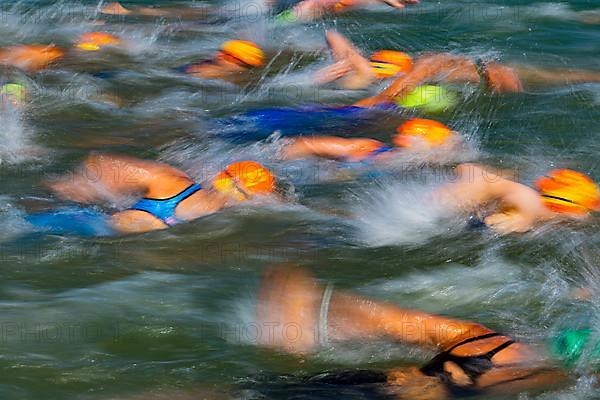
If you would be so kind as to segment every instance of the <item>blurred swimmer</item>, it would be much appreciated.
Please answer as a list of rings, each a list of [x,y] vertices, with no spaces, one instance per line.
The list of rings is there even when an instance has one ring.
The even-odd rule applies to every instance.
[[[316,72],[314,78],[319,85],[335,81],[344,89],[363,89],[376,81],[394,77],[400,74],[407,74],[412,68],[412,58],[407,54],[399,51],[383,50],[373,53],[369,59],[362,56],[359,50],[355,48],[349,40],[337,32],[329,31],[325,33],[327,43],[335,62],[331,65]]]
[[[397,9],[402,9],[406,5],[417,4],[419,0],[303,0],[291,8],[284,11],[276,16],[276,20],[284,22],[308,22],[318,20],[327,16],[340,14],[351,10],[376,4],[386,4]],[[274,1],[268,1],[268,3],[277,3]]]
[[[167,228],[182,222],[193,220],[219,211],[228,206],[236,204],[258,196],[274,196],[277,188],[275,178],[267,168],[253,161],[243,161],[230,164],[213,179],[210,185],[204,186],[197,183],[182,171],[163,163],[122,156],[102,154],[88,156],[80,170],[48,185],[61,198],[81,203],[93,203],[109,201],[126,196],[144,196],[127,209],[112,215],[109,222],[117,232],[126,233],[143,232]]]
[[[357,102],[355,106],[368,107],[380,104],[393,102],[411,92],[417,87],[430,82],[466,83],[479,84],[491,91],[502,93],[523,92],[523,83],[546,86],[592,82],[600,82],[600,72],[570,69],[543,70],[528,66],[504,65],[494,61],[474,60],[463,56],[445,53],[438,53],[423,56],[416,59],[410,72],[397,77],[393,83],[380,93],[372,97]]]
[[[534,388],[544,388],[567,381],[567,374],[548,361],[544,354],[539,354],[527,345],[479,324],[399,307],[393,304],[379,302],[333,288],[331,284],[322,287],[307,271],[299,268],[280,267],[269,269],[264,276],[258,296],[257,319],[259,326],[269,326],[269,334],[261,335],[261,345],[297,354],[305,354],[314,350],[320,345],[345,340],[371,340],[387,338],[400,342],[436,349],[441,352],[421,368],[403,367],[386,370],[369,370],[331,371],[307,378],[305,382],[335,385],[355,385],[378,384],[383,391],[412,399],[440,399],[458,396],[515,393]]]
[[[282,151],[282,159],[296,159],[314,157],[326,158],[352,162],[377,160],[407,152],[430,151],[435,148],[449,149],[459,142],[459,135],[443,124],[433,120],[418,118],[414,118],[407,121],[397,128],[397,134],[392,137],[393,147],[377,140],[368,138],[346,138],[330,136],[316,136],[291,138]]]
[[[88,32],[79,36],[79,37],[74,46],[79,50],[88,51],[98,51],[105,48],[110,47],[116,47],[122,45],[123,43],[121,39],[115,35],[104,32]]]
[[[67,50],[53,45],[16,45],[0,49],[0,65],[15,67],[31,73],[39,72],[57,63],[68,55],[73,57],[73,54],[69,54]],[[116,36],[108,33],[100,32],[89,32],[81,35],[73,46],[78,50],[91,51],[97,51],[104,48],[112,46],[112,47],[121,45],[122,41]]]
[[[206,60],[189,64],[179,68],[180,71],[190,75],[204,79],[212,79],[235,80],[241,75],[254,69],[264,66],[265,62],[265,55],[261,48],[253,42],[240,40],[232,40],[224,43],[221,48],[210,60]]]
[[[124,16],[133,16],[152,17],[167,18],[190,19],[204,19],[212,13],[213,9],[205,6],[201,7],[160,7],[156,8],[152,7],[147,7],[127,8],[118,2],[111,2],[101,8],[100,12],[107,15]]]
[[[65,51],[54,45],[16,45],[0,49],[0,65],[15,67],[31,73],[38,72],[47,68],[65,56]]]
[[[456,167],[456,180],[444,186],[435,193],[432,200],[441,202],[451,208],[483,216],[483,223],[500,233],[524,232],[532,229],[541,222],[562,219],[585,219],[592,212],[600,210],[600,189],[588,176],[576,171],[565,169],[553,170],[536,181],[535,189],[509,179],[504,178],[482,166],[471,164],[462,164]]]

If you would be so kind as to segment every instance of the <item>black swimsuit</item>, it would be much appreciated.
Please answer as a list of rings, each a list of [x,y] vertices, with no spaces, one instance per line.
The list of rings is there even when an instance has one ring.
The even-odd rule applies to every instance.
[[[425,375],[438,377],[442,382],[446,383],[453,394],[465,394],[469,392],[473,392],[477,390],[477,379],[495,367],[491,360],[496,354],[505,349],[515,342],[509,339],[493,349],[483,354],[472,356],[460,356],[452,354],[452,351],[461,346],[473,342],[503,335],[494,332],[467,339],[453,346],[447,350],[439,354],[428,363],[421,370]],[[452,362],[462,369],[466,375],[470,378],[472,383],[467,386],[460,386],[453,383],[450,374],[445,370],[444,365],[447,362]]]

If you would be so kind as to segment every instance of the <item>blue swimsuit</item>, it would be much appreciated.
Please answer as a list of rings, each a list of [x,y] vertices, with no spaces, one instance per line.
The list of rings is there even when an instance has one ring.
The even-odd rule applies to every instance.
[[[143,198],[134,204],[130,209],[140,211],[146,212],[160,220],[168,226],[171,226],[181,222],[176,216],[175,213],[176,208],[181,202],[195,193],[202,189],[201,184],[192,184],[178,194],[169,198],[163,199],[159,199]]]
[[[367,158],[371,158],[383,153],[391,151],[395,149],[395,147],[393,146],[383,145],[369,154],[367,157]]]

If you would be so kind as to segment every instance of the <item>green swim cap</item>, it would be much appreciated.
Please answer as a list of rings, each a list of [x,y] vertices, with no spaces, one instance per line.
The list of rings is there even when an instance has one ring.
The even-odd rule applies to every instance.
[[[453,92],[441,86],[431,85],[423,85],[416,88],[406,95],[400,96],[395,99],[396,104],[402,107],[409,108],[414,108],[431,113],[439,113],[444,112],[454,107],[458,100],[458,96]]]
[[[288,9],[278,14],[274,17],[275,21],[279,23],[294,23],[298,21],[298,17],[293,9]]]
[[[590,358],[594,360],[600,360],[600,342],[595,343],[590,349],[590,341],[593,331],[590,329],[566,329],[551,338],[549,343],[551,352],[554,357],[559,359],[568,366],[572,366],[577,363],[585,351]]]
[[[25,101],[26,97],[26,89],[24,85],[16,83],[8,83],[3,85],[0,89],[0,96],[11,96],[17,99],[21,102]]]

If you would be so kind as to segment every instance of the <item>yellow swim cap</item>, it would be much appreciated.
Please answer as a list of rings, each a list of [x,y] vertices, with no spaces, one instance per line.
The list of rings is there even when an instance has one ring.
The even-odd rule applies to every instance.
[[[86,51],[96,51],[100,50],[104,46],[113,46],[118,45],[122,42],[117,36],[110,34],[102,32],[89,32],[81,35],[78,41],[75,46],[80,49]]]
[[[253,195],[266,195],[272,193],[275,189],[275,178],[269,170],[257,162],[251,161],[241,161],[229,165],[215,177],[212,183],[213,188],[222,193],[232,196],[238,200],[243,201],[248,199]]]
[[[238,64],[248,68],[260,67],[264,65],[265,59],[264,52],[254,43],[249,41],[235,40],[225,42],[222,46],[221,52],[225,55],[233,58]]]
[[[408,73],[412,68],[412,57],[406,53],[398,51],[386,50],[382,50],[376,52],[371,55],[370,60],[371,69],[377,78],[382,79],[392,77],[400,73]]]
[[[545,176],[538,179],[536,183],[536,188],[540,193],[545,206],[554,212],[578,215],[585,215],[592,211],[598,210],[600,203],[600,190],[594,181],[585,174],[575,171],[567,169],[559,169],[551,171]]]
[[[397,134],[393,140],[395,145],[402,147],[412,147],[412,142],[411,137],[419,137],[431,146],[438,146],[445,143],[454,135],[452,130],[444,124],[434,120],[419,118],[414,118],[405,122],[397,128]]]

